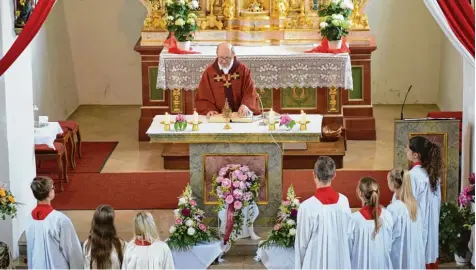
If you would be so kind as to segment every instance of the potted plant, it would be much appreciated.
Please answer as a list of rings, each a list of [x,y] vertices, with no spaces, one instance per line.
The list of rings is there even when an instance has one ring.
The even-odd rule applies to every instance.
[[[470,185],[463,189],[459,196],[459,204],[464,207],[472,206],[471,207],[471,211],[475,213],[475,175],[473,172],[468,178]]]
[[[332,49],[340,49],[342,44],[342,38],[348,35],[352,24],[349,18],[354,7],[351,0],[331,0],[325,5],[321,5],[318,12],[321,19],[320,26],[320,34],[328,40],[329,48]]]
[[[197,29],[197,23],[196,25],[197,16],[191,11],[198,9],[199,6],[198,1],[194,0],[166,0],[167,19],[166,17],[167,25],[167,29],[169,33],[174,35],[177,40],[177,45],[178,49],[188,51],[190,50],[190,41],[193,41],[194,37],[194,34]]]
[[[285,114],[280,116],[279,125],[281,126],[285,126],[288,131],[292,129],[296,124],[296,121],[291,118],[288,114]]]
[[[14,218],[16,215],[17,211],[17,207],[20,203],[16,202],[15,198],[11,192],[7,189],[6,185],[0,183],[0,215],[2,219],[3,220],[4,220],[8,217]]]
[[[454,254],[455,260],[458,265],[466,265],[470,259],[469,249],[467,244],[470,238],[471,228],[475,221],[475,214],[471,213],[471,209],[467,207],[459,208],[456,204],[445,202],[441,207],[439,229],[439,245],[442,251],[448,254]]]

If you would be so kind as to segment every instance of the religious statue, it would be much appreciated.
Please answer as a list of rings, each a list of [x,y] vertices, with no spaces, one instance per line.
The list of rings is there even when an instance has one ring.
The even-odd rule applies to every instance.
[[[354,9],[350,17],[350,18],[352,22],[352,28],[357,29],[369,29],[369,27],[368,18],[366,14],[361,12],[367,1],[368,0],[353,0],[354,8]]]
[[[224,0],[222,7],[224,17],[226,18],[224,19],[231,19],[234,17],[235,11],[235,0]]]
[[[15,0],[15,30],[17,34],[19,34],[27,22],[32,13],[35,6],[36,1],[34,0]]]
[[[287,16],[288,8],[289,10],[289,5],[287,0],[273,0],[273,9],[272,11],[273,17],[278,18],[284,18]]]
[[[166,21],[164,17],[165,11],[165,7],[163,6],[163,2],[160,0],[140,0],[141,3],[146,7],[147,11],[147,15],[144,21],[144,27],[143,29],[148,31],[155,30],[165,30],[166,28]]]

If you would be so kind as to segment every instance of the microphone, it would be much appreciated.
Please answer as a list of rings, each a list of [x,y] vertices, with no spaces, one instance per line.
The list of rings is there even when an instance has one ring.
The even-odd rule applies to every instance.
[[[406,94],[403,102],[401,108],[400,119],[402,120],[404,119],[403,114],[403,109],[408,95],[412,87],[412,86],[411,84]]]
[[[264,107],[260,96],[257,92],[257,96],[259,100],[260,104],[261,113],[262,121],[258,124],[261,126],[266,126],[266,123],[264,122],[265,118],[264,113]]]

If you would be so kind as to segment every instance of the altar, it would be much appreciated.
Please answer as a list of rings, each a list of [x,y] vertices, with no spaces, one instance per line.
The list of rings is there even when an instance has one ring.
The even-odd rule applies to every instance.
[[[257,203],[259,210],[259,219],[254,223],[258,226],[273,223],[283,195],[282,194],[283,143],[295,143],[320,142],[323,115],[308,115],[306,119],[311,122],[307,125],[307,130],[300,130],[299,123],[291,130],[276,127],[275,131],[269,131],[268,126],[259,125],[258,121],[251,123],[231,123],[231,129],[224,129],[224,123],[208,123],[206,116],[200,116],[201,124],[198,131],[193,131],[190,124],[185,131],[165,131],[162,123],[164,116],[155,116],[147,132],[152,143],[189,143],[190,159],[190,185],[199,205],[203,205],[207,217],[217,216],[213,210],[218,203],[215,197],[210,194],[212,190],[212,180],[221,168],[229,164],[239,164],[246,165],[258,175],[262,177]],[[294,119],[298,120],[301,115],[289,115]],[[186,116],[189,121],[191,116]],[[173,115],[170,121],[174,121]]]

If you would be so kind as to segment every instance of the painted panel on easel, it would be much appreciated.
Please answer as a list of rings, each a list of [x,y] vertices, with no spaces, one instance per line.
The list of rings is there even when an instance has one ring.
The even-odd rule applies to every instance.
[[[315,109],[317,106],[317,101],[316,96],[317,90],[314,88],[286,88],[281,90],[281,96],[282,94],[281,103],[282,109]]]
[[[150,100],[153,101],[163,101],[164,99],[164,89],[156,88],[157,77],[158,73],[158,67],[149,67],[148,71],[149,79],[149,84]]]

